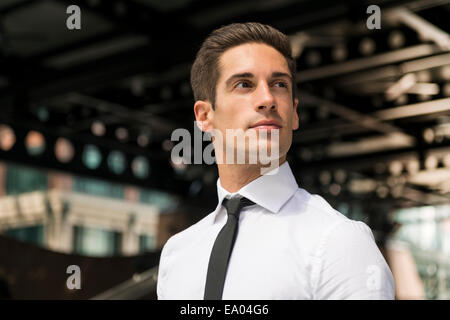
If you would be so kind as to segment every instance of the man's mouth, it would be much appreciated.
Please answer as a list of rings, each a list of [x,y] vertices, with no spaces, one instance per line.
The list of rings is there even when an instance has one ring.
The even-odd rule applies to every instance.
[[[279,129],[282,127],[280,123],[278,121],[272,120],[263,120],[261,121],[260,121],[251,126],[250,128],[257,130],[265,129],[266,130],[272,130]]]

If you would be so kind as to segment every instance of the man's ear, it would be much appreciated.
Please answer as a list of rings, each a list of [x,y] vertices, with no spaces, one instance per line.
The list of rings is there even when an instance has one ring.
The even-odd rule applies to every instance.
[[[214,115],[214,111],[212,107],[212,105],[209,101],[199,100],[195,102],[194,107],[194,112],[197,124],[197,125],[201,131],[205,132],[209,131],[213,128],[212,124],[212,120]]]
[[[299,118],[297,110],[298,104],[299,102],[298,98],[295,98],[294,101],[294,113],[292,129],[295,130],[297,130],[299,127]]]

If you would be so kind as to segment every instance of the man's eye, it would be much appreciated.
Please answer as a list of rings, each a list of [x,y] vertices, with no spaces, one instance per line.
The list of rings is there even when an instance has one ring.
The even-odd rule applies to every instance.
[[[235,88],[246,88],[250,87],[250,84],[248,82],[244,81],[242,81],[238,82],[235,86]]]
[[[277,83],[276,81],[275,86],[287,88],[288,86],[289,85],[285,82],[281,81],[278,82]]]

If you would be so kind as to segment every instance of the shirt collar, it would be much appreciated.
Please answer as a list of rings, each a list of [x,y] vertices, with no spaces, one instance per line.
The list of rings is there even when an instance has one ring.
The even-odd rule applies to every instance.
[[[215,211],[214,218],[217,216],[222,202],[225,197],[229,198],[235,194],[239,194],[245,197],[273,213],[278,213],[281,208],[298,189],[298,185],[287,161],[286,161],[278,168],[278,172],[272,175],[268,174],[263,175],[252,181],[233,194],[223,188],[220,182],[220,178],[218,178],[217,182],[218,204]]]

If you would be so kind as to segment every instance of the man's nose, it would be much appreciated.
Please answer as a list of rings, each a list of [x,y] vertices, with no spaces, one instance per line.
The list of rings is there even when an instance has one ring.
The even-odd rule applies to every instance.
[[[255,107],[256,105],[257,110],[261,111],[264,110],[268,111],[271,110],[276,110],[277,107],[276,104],[274,96],[270,89],[270,86],[266,83],[259,85],[256,91],[256,101]]]

